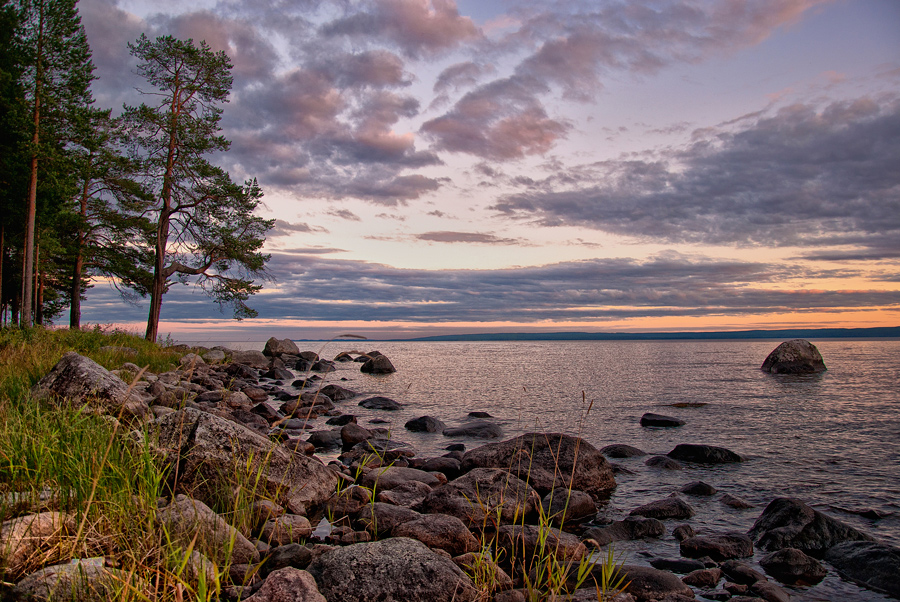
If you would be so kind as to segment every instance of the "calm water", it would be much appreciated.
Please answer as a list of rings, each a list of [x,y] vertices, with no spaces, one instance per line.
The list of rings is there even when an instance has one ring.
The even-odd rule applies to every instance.
[[[301,349],[310,349],[329,359],[341,351],[377,349],[389,357],[398,371],[390,376],[361,375],[358,364],[342,364],[326,379],[363,393],[386,395],[406,406],[398,412],[364,410],[351,400],[340,405],[342,411],[357,414],[361,425],[370,426],[371,420],[389,420],[394,438],[412,443],[423,456],[438,455],[450,443],[464,442],[470,448],[485,442],[409,432],[402,427],[407,420],[426,414],[436,416],[452,427],[465,421],[469,411],[486,411],[495,416],[508,438],[529,431],[557,431],[580,435],[599,448],[612,443],[627,443],[653,454],[665,454],[679,443],[702,443],[727,447],[748,459],[742,464],[668,471],[646,467],[643,458],[616,460],[637,474],[616,476],[619,485],[609,503],[608,513],[616,519],[640,504],[664,497],[685,483],[700,479],[756,505],[752,510],[732,510],[713,498],[688,498],[698,515],[689,521],[697,531],[747,530],[768,502],[778,496],[794,496],[892,545],[900,546],[900,340],[814,340],[830,370],[818,376],[784,376],[764,374],[758,367],[779,341],[742,341],[379,343],[360,342],[300,343]],[[879,600],[883,597],[843,582],[832,573],[820,586],[791,592],[799,600]],[[642,552],[678,557],[678,543],[669,536],[656,542],[623,542],[615,547],[625,552],[629,562],[642,563]],[[677,429],[646,429],[639,426],[639,416],[648,411],[674,416],[687,422]],[[852,512],[871,508],[890,516],[872,521]],[[685,402],[706,404],[701,407],[679,408],[670,405]],[[262,349],[262,343],[232,345]]]

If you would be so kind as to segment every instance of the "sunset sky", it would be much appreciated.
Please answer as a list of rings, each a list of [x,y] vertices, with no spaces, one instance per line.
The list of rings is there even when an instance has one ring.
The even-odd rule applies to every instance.
[[[96,64],[95,98],[103,108],[142,102],[127,45],[142,33],[205,40],[234,61],[234,87],[222,123],[232,151],[212,158],[238,180],[256,176],[265,193],[263,216],[278,219],[266,242],[271,279],[251,301],[260,318],[236,323],[198,290],[176,284],[164,299],[160,331],[182,339],[263,340],[269,336],[318,339],[349,332],[378,338],[464,332],[737,330],[755,328],[900,326],[900,3],[895,0],[559,0],[231,0],[200,2],[165,0],[81,0],[79,8]],[[106,283],[96,282],[83,309],[84,322],[122,324],[142,332],[149,303],[128,305]]]

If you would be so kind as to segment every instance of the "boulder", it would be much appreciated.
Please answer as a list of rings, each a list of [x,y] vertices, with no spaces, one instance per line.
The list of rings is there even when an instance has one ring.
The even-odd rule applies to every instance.
[[[785,548],[768,554],[759,560],[760,564],[767,573],[783,583],[788,584],[813,585],[821,581],[827,575],[827,570],[815,559],[795,548]]]
[[[759,581],[767,581],[765,575],[754,569],[749,565],[743,562],[736,560],[729,560],[721,564],[721,568],[729,580],[738,584],[747,585],[751,585]]]
[[[449,437],[466,437],[482,439],[495,439],[503,436],[502,428],[498,424],[483,420],[475,420],[464,423],[457,427],[451,427],[443,429],[443,435]]]
[[[565,523],[570,523],[594,516],[597,511],[593,498],[583,492],[576,490],[568,490],[564,488],[557,488],[543,497],[542,504],[545,516],[549,518],[554,525],[558,526]]]
[[[682,581],[688,585],[700,588],[714,589],[723,575],[723,571],[718,568],[711,568],[709,569],[702,569],[693,571],[682,577]]]
[[[665,428],[676,427],[684,425],[685,421],[677,418],[654,413],[644,413],[640,420],[640,425],[643,427],[656,427]]]
[[[690,558],[699,558],[707,556],[718,562],[732,559],[749,557],[753,555],[753,544],[749,537],[742,533],[730,532],[720,534],[691,537],[680,541],[680,551],[683,556]]]
[[[636,508],[629,513],[630,516],[641,516],[663,520],[672,518],[683,519],[690,518],[695,515],[694,509],[685,501],[678,497],[669,497],[659,500],[653,501]]]
[[[147,401],[136,389],[130,389],[126,383],[89,358],[80,355],[74,352],[67,352],[51,370],[32,388],[31,393],[35,398],[70,404],[79,407],[86,406],[106,414],[117,416],[120,412],[126,417],[142,420],[151,415]]]
[[[378,374],[388,374],[396,372],[396,369],[388,358],[383,355],[378,355],[365,361],[360,368],[361,373]]]
[[[812,508],[800,500],[793,498],[777,498],[769,503],[748,533],[760,549],[772,551],[790,547],[795,548],[816,557],[822,557],[829,548],[845,541],[873,541],[872,537],[853,528]]]
[[[340,433],[343,449],[347,450],[359,443],[374,437],[373,432],[353,422],[341,426]]]
[[[331,449],[340,448],[342,444],[341,430],[329,430],[325,431],[312,431],[306,441],[311,444],[317,449]]]
[[[578,437],[555,433],[529,433],[506,441],[484,445],[466,452],[463,458],[461,467],[464,472],[474,468],[495,468],[507,470],[528,483],[543,495],[558,487],[583,491],[596,500],[604,498],[616,485],[611,466],[604,456],[589,443]]]
[[[376,500],[380,502],[411,508],[421,503],[431,492],[432,488],[424,483],[417,481],[409,481],[386,491],[381,491],[376,494]]]
[[[225,561],[228,557],[227,548],[232,547],[231,560],[239,564],[258,562],[259,554],[255,545],[201,501],[190,498],[184,495],[178,495],[171,503],[157,511],[157,519],[165,528],[172,540],[177,541],[186,549],[193,544],[207,556],[219,562]]]
[[[284,514],[284,515],[269,519],[263,525],[260,536],[261,540],[272,545],[278,546],[293,543],[298,543],[304,540],[310,536],[312,532],[312,527],[308,519],[302,516],[290,514]]]
[[[773,583],[766,581],[758,581],[749,587],[748,593],[761,599],[767,602],[791,602],[791,596],[782,588]]]
[[[621,521],[617,521],[606,527],[593,527],[586,530],[583,535],[584,540],[591,539],[599,546],[604,546],[615,541],[626,541],[652,537],[662,537],[665,533],[665,525],[657,519],[638,516],[630,516]]]
[[[624,575],[624,583],[629,583],[624,592],[632,595],[637,602],[647,602],[661,600],[669,596],[681,595],[689,599],[694,597],[693,590],[676,576],[669,572],[650,567],[630,565],[621,565],[619,574]],[[601,578],[601,568],[598,564],[592,571],[592,575],[600,582]]]
[[[441,420],[431,416],[421,416],[421,417],[407,421],[404,426],[408,430],[415,432],[422,432],[441,433],[445,430],[446,426]]]
[[[461,520],[455,517],[443,514],[429,514],[413,520],[403,523],[393,528],[390,534],[394,537],[407,537],[418,540],[431,548],[443,549],[454,557],[459,555],[480,550],[480,544]]]
[[[674,558],[663,558],[653,558],[649,560],[650,565],[659,570],[685,574],[706,568],[703,562],[694,559]]]
[[[535,514],[541,502],[540,497],[534,489],[507,471],[488,468],[479,468],[471,471],[455,480],[436,488],[415,508],[420,511],[431,513],[442,513],[457,517],[470,527],[480,528],[498,520],[502,523],[509,523]]]
[[[321,388],[319,392],[333,401],[342,401],[350,399],[359,395],[359,393],[334,384],[330,384]]]
[[[398,537],[376,542],[356,544],[336,549],[321,556],[312,562],[308,569],[316,580],[319,590],[327,600],[346,602],[407,602],[413,600],[426,600],[430,602],[472,602],[477,596],[471,581],[452,560],[434,552],[420,542],[407,538]]]
[[[817,348],[806,340],[800,339],[795,339],[783,343],[770,353],[761,366],[762,371],[777,374],[809,374],[823,372],[827,370],[822,357]]]
[[[461,461],[453,457],[441,456],[443,457],[431,458],[426,460],[421,467],[421,469],[430,472],[439,472],[443,474],[450,480],[457,478],[461,472]]]
[[[234,351],[231,358],[232,363],[259,369],[267,369],[270,365],[270,359],[263,354],[262,352],[249,350],[250,351]]]
[[[725,505],[735,509],[749,509],[754,507],[752,504],[738,497],[725,492],[721,497],[719,501]]]
[[[408,443],[401,441],[376,437],[359,443],[339,457],[344,463],[349,464],[356,462],[374,466],[386,466],[403,458],[409,458],[416,455],[416,450]]]
[[[739,455],[725,448],[707,445],[687,444],[680,444],[667,454],[668,457],[681,461],[708,464],[713,464],[742,462],[743,458]]]
[[[125,583],[129,582],[129,576],[120,570],[104,566],[102,557],[97,562],[81,559],[65,564],[49,566],[29,575],[17,583],[12,593],[14,599],[42,601],[63,600],[70,602],[96,602],[100,600],[113,600]]]
[[[274,337],[268,338],[268,340],[262,353],[267,356],[274,357],[280,356],[286,354],[298,356],[300,351],[296,344],[290,339],[278,339]]]
[[[499,561],[502,565],[526,572],[534,567],[537,560],[553,556],[562,565],[572,560],[576,565],[588,553],[586,547],[576,536],[553,528],[541,526],[515,524],[501,526],[497,532],[497,548]]]
[[[694,537],[696,534],[694,530],[690,525],[686,524],[676,526],[672,531],[673,538],[680,542],[690,537]]]
[[[401,409],[402,405],[395,401],[386,397],[380,396],[376,396],[365,399],[359,402],[358,405],[365,408],[391,411],[395,411]]]
[[[696,496],[711,496],[717,493],[716,487],[702,481],[693,481],[681,487],[679,491],[686,494]]]
[[[356,523],[360,528],[376,535],[390,534],[394,528],[403,523],[420,518],[421,514],[409,508],[378,502],[367,504],[357,513]]]
[[[682,470],[683,466],[680,462],[666,456],[661,456],[657,455],[649,458],[643,463],[647,466],[667,470]]]
[[[0,528],[0,567],[6,574],[19,574],[25,569],[35,553],[42,548],[49,548],[57,544],[63,536],[75,531],[74,519],[70,515],[52,511],[18,517],[4,522]]]
[[[244,427],[214,415],[185,407],[155,421],[159,442],[170,466],[177,468],[171,476],[178,481],[173,484],[177,490],[189,491],[201,499],[214,499],[218,486],[230,486],[236,470],[248,470],[250,476],[256,480],[259,491],[294,514],[304,515],[330,498],[337,486],[337,476],[317,459],[298,454]]]
[[[826,552],[825,558],[843,577],[871,589],[885,593],[895,598],[900,598],[900,549],[880,543],[865,541],[847,541],[835,545]]]
[[[293,567],[286,567],[270,573],[260,588],[250,597],[244,598],[244,602],[327,602],[325,597],[319,592],[315,579],[310,573]]]
[[[436,487],[442,483],[435,475],[418,469],[392,466],[380,468],[375,468],[371,470],[361,479],[360,484],[375,491],[387,491],[410,481],[417,481],[425,484],[431,487]]]
[[[600,452],[606,456],[612,458],[624,458],[637,457],[647,455],[647,453],[640,449],[629,445],[621,444],[614,444],[603,447]]]

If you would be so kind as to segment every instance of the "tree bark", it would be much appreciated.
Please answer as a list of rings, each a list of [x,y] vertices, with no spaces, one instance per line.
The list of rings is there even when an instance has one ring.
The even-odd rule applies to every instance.
[[[76,245],[76,254],[73,269],[73,277],[71,289],[70,324],[70,329],[79,330],[80,326],[81,309],[80,305],[81,283],[84,261],[84,250],[85,236],[84,227],[87,217],[87,207],[89,188],[89,179],[85,177],[80,200],[80,214],[82,221],[82,225],[78,227]]]
[[[34,258],[34,247],[36,212],[36,197],[38,174],[38,156],[39,134],[43,72],[42,65],[44,13],[44,4],[40,3],[39,13],[38,34],[37,59],[35,79],[35,90],[33,120],[33,130],[30,166],[30,177],[27,203],[26,234],[24,264],[24,275],[22,309],[22,327],[30,327],[32,323],[32,313]]]

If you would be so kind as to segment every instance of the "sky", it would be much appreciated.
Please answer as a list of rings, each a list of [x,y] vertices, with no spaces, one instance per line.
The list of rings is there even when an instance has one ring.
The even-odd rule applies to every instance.
[[[234,86],[222,120],[223,133],[233,143],[229,152],[209,157],[239,181],[255,176],[266,194],[260,215],[278,220],[267,238],[268,278],[250,303],[260,317],[237,322],[196,288],[175,284],[163,301],[160,331],[182,340],[264,340],[268,337],[329,338],[346,332],[381,339],[470,332],[658,332],[900,325],[900,3],[895,0],[367,0],[239,0],[207,1],[81,0],[78,6],[93,54],[97,105],[116,109],[146,100],[126,45],[143,33],[191,38],[226,52],[233,62]],[[96,281],[83,308],[83,321],[143,330],[149,302],[126,303],[106,282]]]

